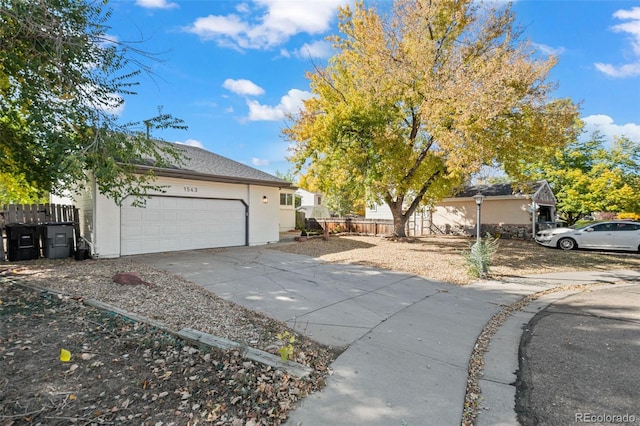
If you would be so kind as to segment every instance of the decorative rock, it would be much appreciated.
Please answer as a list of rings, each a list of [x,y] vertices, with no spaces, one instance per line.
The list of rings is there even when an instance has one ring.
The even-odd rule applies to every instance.
[[[144,285],[150,288],[152,287],[152,284],[143,280],[138,273],[134,272],[124,272],[122,273],[118,273],[114,275],[112,279],[116,283],[123,285]]]

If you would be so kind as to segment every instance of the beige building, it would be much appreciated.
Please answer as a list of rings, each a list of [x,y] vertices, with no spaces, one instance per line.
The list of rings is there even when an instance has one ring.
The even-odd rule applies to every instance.
[[[408,235],[449,234],[475,235],[478,209],[474,195],[483,194],[482,203],[480,207],[481,219],[481,235],[487,232],[504,237],[523,238],[531,238],[537,228],[549,226],[555,217],[555,206],[557,201],[547,182],[543,180],[528,185],[526,190],[518,190],[511,184],[503,184],[468,186],[452,197],[443,199],[432,207],[426,207],[415,213],[409,220],[407,224]],[[368,219],[392,219],[391,210],[385,205],[370,206],[365,213]]]

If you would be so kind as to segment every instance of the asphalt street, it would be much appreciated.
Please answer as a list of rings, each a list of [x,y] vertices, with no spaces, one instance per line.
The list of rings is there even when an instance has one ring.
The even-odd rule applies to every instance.
[[[640,287],[637,283],[592,290],[569,296],[550,305],[534,316],[524,331],[521,339],[516,399],[516,409],[520,425],[615,424],[640,424]]]

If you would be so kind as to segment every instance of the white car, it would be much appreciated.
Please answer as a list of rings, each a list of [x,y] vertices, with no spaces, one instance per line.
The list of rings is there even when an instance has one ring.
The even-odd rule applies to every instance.
[[[541,231],[536,234],[535,241],[540,244],[545,246],[569,250],[580,248],[588,249],[640,251],[640,223],[629,221],[613,221],[611,222],[603,222],[593,223],[577,229],[569,228],[554,228]]]

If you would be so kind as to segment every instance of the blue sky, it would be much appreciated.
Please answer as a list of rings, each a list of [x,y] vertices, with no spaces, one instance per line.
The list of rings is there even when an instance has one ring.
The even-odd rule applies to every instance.
[[[324,65],[332,52],[325,36],[336,33],[336,6],[349,2],[345,0],[279,0],[223,1],[118,0],[109,2],[112,10],[109,35],[120,41],[144,41],[135,46],[157,55],[163,61],[153,62],[154,76],[141,76],[136,95],[127,97],[118,114],[123,122],[143,120],[156,114],[160,105],[165,112],[184,119],[190,130],[157,132],[153,135],[169,141],[195,145],[270,173],[289,171],[291,165],[286,161],[287,143],[281,136],[286,113],[298,111],[302,100],[310,95],[305,72],[313,69],[314,64]],[[564,1],[520,0],[513,4],[518,23],[524,27],[524,34],[542,54],[555,54],[560,61],[551,74],[551,80],[559,84],[555,97],[569,97],[581,105],[581,115],[589,131],[597,128],[609,138],[623,134],[640,143],[640,1],[612,0],[568,0]]]

